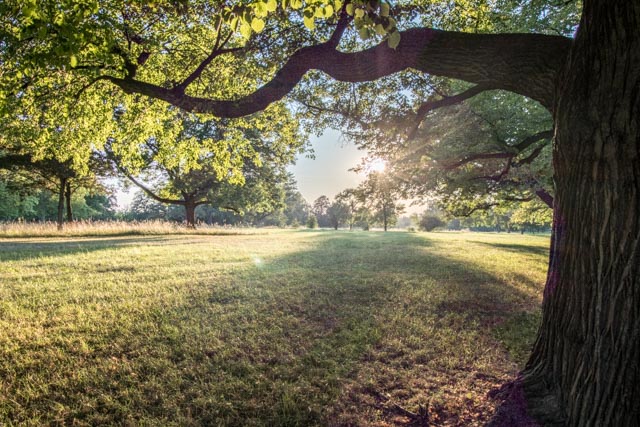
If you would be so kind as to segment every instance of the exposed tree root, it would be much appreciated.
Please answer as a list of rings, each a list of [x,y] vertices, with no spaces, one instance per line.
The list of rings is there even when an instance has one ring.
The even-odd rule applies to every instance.
[[[534,419],[530,417],[527,411],[527,402],[525,398],[521,377],[505,384],[493,390],[488,393],[489,398],[502,401],[492,419],[487,423],[486,427],[511,427],[515,426],[522,427],[538,427],[540,426]]]
[[[390,397],[380,392],[374,390],[372,393],[381,401],[385,404],[381,406],[384,410],[391,411],[408,418],[410,420],[407,424],[408,426],[423,427],[428,427],[432,425],[430,422],[429,407],[429,403],[426,406],[420,405],[417,412],[413,412],[392,401]]]

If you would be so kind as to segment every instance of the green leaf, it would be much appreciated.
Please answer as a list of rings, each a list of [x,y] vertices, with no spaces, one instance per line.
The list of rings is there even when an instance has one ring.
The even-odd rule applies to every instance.
[[[303,19],[304,25],[310,30],[314,30],[315,26],[315,20],[313,16],[309,17],[308,17],[305,15]]]
[[[266,4],[266,10],[269,12],[274,12],[277,8],[277,1],[275,0],[268,0]]]
[[[395,31],[389,35],[389,37],[388,44],[390,48],[395,49],[396,49],[400,42],[401,37],[399,31]]]
[[[354,7],[353,3],[348,3],[350,4],[347,4],[345,9],[348,15],[352,16],[354,15]]]
[[[238,23],[239,18],[236,16],[235,16],[230,20],[229,25],[232,31],[236,31]]]
[[[303,4],[302,0],[291,0],[291,8],[295,10],[298,9],[300,9],[303,5]]]
[[[386,29],[388,30],[395,29],[397,23],[393,18],[389,17],[388,20],[388,24],[387,22]]]
[[[365,13],[365,11],[364,10],[359,8],[355,10],[355,16],[356,18],[360,18],[364,17]]]
[[[255,4],[255,15],[258,17],[264,17],[268,15],[267,7],[266,3],[262,2],[259,2]]]
[[[384,17],[388,17],[390,13],[390,5],[387,3],[381,3],[380,8],[380,16]]]
[[[251,23],[251,28],[257,33],[259,33],[264,29],[265,25],[265,21],[259,18],[254,18]]]
[[[334,9],[332,5],[327,5],[324,9],[324,16],[328,18],[329,17],[331,17],[334,13]]]
[[[77,67],[78,63],[77,57],[75,55],[71,55],[70,58],[70,66],[73,68]]]
[[[248,40],[251,36],[252,30],[251,26],[243,22],[240,26],[240,32],[243,37]]]

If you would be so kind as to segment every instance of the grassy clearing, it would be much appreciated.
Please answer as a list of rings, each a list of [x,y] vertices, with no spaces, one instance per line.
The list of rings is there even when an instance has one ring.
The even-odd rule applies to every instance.
[[[435,425],[479,425],[489,417],[495,404],[485,393],[515,375],[533,338],[545,269],[548,238],[487,234],[292,231],[255,235],[206,236],[202,235],[0,240],[0,425],[74,424],[299,426],[318,425],[398,426],[410,420],[398,407],[414,412],[427,408]]]

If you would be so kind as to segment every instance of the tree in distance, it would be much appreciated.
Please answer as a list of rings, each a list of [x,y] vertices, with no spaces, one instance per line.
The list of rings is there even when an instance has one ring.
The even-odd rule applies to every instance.
[[[404,213],[404,205],[398,202],[401,196],[395,181],[390,177],[388,173],[375,171],[370,173],[365,180],[355,190],[361,204],[369,214],[368,217],[369,222],[382,225],[385,232],[397,222],[398,215]]]
[[[311,210],[311,214],[315,217],[317,221],[317,225],[322,228],[331,226],[331,223],[329,213],[329,209],[331,205],[330,199],[326,195],[321,195],[312,203]]]
[[[153,199],[161,203],[184,206],[187,226],[194,228],[196,224],[196,207],[208,205],[242,214],[248,210],[258,213],[268,214],[280,207],[280,200],[288,176],[284,170],[285,166],[293,161],[296,153],[304,149],[306,142],[304,134],[298,132],[298,127],[285,110],[276,106],[281,120],[271,120],[269,126],[263,125],[258,132],[257,122],[250,119],[222,120],[201,120],[195,115],[169,109],[162,131],[147,137],[141,144],[133,145],[134,153],[123,151],[132,147],[127,141],[109,140],[105,147],[107,160],[113,163],[116,169]],[[154,189],[143,181],[155,183]],[[119,119],[128,113],[121,111]],[[138,174],[143,174],[144,180],[139,179]]]
[[[75,192],[82,189],[89,190],[94,193],[107,193],[107,189],[100,181],[95,172],[102,170],[102,166],[98,163],[96,158],[91,158],[91,170],[83,172],[76,170],[70,160],[63,162],[53,158],[47,158],[36,160],[29,154],[0,154],[0,169],[8,171],[11,175],[11,180],[15,182],[19,181],[22,191],[29,189],[33,191],[46,189],[57,195],[57,212],[56,219],[58,231],[63,229],[66,215],[66,222],[74,221],[72,198]]]
[[[436,229],[436,228],[443,227],[445,224],[440,217],[430,212],[426,212],[420,217],[419,224],[420,229],[425,231],[430,232]]]
[[[336,230],[349,219],[349,206],[343,203],[338,200],[334,200],[328,208],[327,212],[329,219],[330,225]]]

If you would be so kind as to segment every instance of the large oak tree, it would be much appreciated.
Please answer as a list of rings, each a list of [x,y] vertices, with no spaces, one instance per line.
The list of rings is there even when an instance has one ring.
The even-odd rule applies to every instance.
[[[104,7],[88,13],[74,25],[82,31],[67,36],[59,51],[78,72],[92,68],[91,79],[109,82],[127,93],[159,98],[188,111],[234,118],[255,113],[290,93],[309,70],[317,69],[340,81],[354,82],[374,80],[409,68],[425,73],[459,79],[478,85],[479,89],[503,89],[537,100],[554,115],[554,142],[555,218],[549,269],[543,305],[543,321],[532,355],[512,396],[523,391],[531,415],[546,425],[602,425],[633,426],[640,420],[640,174],[640,2],[633,0],[585,0],[579,27],[574,39],[540,34],[482,34],[439,30],[432,28],[412,28],[399,32],[386,17],[388,7],[379,9],[380,22],[367,4],[356,2],[349,10],[361,32],[366,35],[369,27],[389,33],[389,40],[361,51],[347,52],[338,49],[342,34],[352,21],[344,13],[327,41],[296,49],[270,78],[259,78],[259,87],[240,90],[230,98],[222,99],[214,87],[201,86],[197,91],[192,84],[223,54],[216,50],[225,37],[206,30],[215,26],[216,6],[198,3],[204,35],[212,36],[213,53],[203,55],[199,66],[181,58],[191,71],[180,79],[157,77],[170,62],[171,44],[162,47],[134,31],[135,24],[144,21],[144,11],[129,14],[133,24],[112,19],[108,25],[96,25],[106,13]],[[28,86],[42,74],[65,69],[64,63],[42,64],[51,45],[38,43],[38,26],[22,48],[31,50],[28,71],[12,82]],[[275,2],[259,0],[248,3],[255,9],[240,12],[240,30],[246,35],[262,29]],[[314,26],[314,16],[334,16],[337,1],[308,2],[303,18],[308,27]],[[118,44],[103,43],[111,28],[123,27],[130,49],[124,55]],[[3,44],[3,67],[20,55],[14,39]],[[169,25],[167,20],[159,20],[165,31],[195,32],[199,26]],[[52,25],[51,40],[55,40],[66,27]],[[39,15],[30,9],[21,11],[33,24]],[[86,46],[96,49],[108,45],[102,56],[87,51]],[[234,11],[225,15],[226,22],[239,24]],[[2,91],[11,96],[23,96],[4,85]],[[283,36],[271,45],[280,49],[287,38]],[[156,71],[139,72],[147,61]],[[285,1],[285,6],[300,7],[303,2]],[[165,60],[153,62],[148,56],[164,56]],[[81,55],[73,55],[72,50],[83,46]],[[9,33],[21,43],[26,39]],[[80,34],[95,36],[80,40]]]

